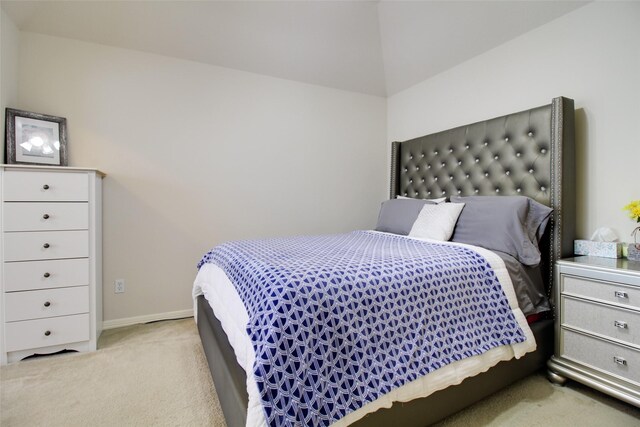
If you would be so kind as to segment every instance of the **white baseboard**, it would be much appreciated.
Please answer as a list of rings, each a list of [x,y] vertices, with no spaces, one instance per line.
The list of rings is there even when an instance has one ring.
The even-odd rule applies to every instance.
[[[193,317],[193,309],[161,313],[117,319],[103,321],[103,330],[111,329],[155,321],[176,319],[188,317]]]

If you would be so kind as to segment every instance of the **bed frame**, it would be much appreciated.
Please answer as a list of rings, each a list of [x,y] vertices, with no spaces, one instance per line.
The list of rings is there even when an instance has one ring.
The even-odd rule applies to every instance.
[[[547,232],[540,243],[543,256],[542,266],[549,296],[553,282],[555,260],[572,254],[575,231],[575,157],[573,100],[558,96],[551,104],[406,141],[392,143],[390,198],[400,195],[418,198],[432,198],[456,195],[522,195],[530,197],[554,209]],[[379,410],[352,424],[360,427],[396,425],[423,426],[434,423],[543,368],[553,352],[553,320],[547,319],[531,324],[537,343],[537,350],[518,360],[502,362],[488,371],[426,397],[403,403],[395,403],[391,408]],[[248,401],[245,372],[237,363],[234,353],[219,322],[204,298],[199,296],[197,322],[204,349],[228,427],[245,426]]]

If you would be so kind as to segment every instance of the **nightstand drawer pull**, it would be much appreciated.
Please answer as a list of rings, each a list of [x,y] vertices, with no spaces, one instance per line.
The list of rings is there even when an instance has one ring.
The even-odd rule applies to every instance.
[[[50,301],[46,301],[44,304],[44,307],[49,307],[51,305]]]
[[[43,248],[47,249],[51,246],[50,245],[49,243],[45,243],[43,246]]]
[[[44,335],[46,336],[50,336],[51,334],[52,333],[48,330],[46,331],[45,331]],[[626,364],[626,361],[625,362]]]
[[[628,325],[626,322],[622,321],[616,321],[618,320],[614,321],[614,326],[618,328],[625,329],[629,328],[628,327]]]
[[[41,187],[45,190],[47,190],[51,187],[50,186],[46,184]]]
[[[623,358],[618,356],[614,356],[613,358],[614,362],[620,365],[626,366],[627,365],[627,361]]]
[[[615,291],[614,293],[615,297],[619,298],[628,299],[628,294],[626,292],[620,291]]]
[[[43,217],[44,220],[46,220],[50,218],[49,214],[44,214]]]
[[[50,273],[46,272],[45,272],[43,276],[45,278],[49,278],[51,276]]]

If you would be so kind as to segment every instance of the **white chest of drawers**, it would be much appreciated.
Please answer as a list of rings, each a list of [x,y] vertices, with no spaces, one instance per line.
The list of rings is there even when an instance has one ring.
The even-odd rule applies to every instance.
[[[102,284],[101,221],[102,173],[93,169],[8,165],[1,165],[0,170],[0,234],[2,241],[0,248],[0,276],[2,280],[0,290],[0,364],[15,362],[34,354],[48,354],[63,350],[94,351],[102,328]]]
[[[592,257],[578,257],[557,262],[555,299],[556,305],[556,333],[555,354],[548,363],[550,380],[563,384],[566,378],[570,378],[640,407],[640,262]]]

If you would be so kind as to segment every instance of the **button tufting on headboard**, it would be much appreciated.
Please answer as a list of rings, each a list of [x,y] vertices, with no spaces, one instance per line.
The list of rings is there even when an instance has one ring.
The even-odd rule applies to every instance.
[[[551,143],[551,109],[546,106],[402,142],[398,154],[403,172],[398,178],[398,192],[412,194],[428,193],[438,198],[446,194],[517,194],[517,188],[521,188],[524,194],[545,204],[550,205],[550,194],[540,188],[549,186],[550,166],[547,150]]]

